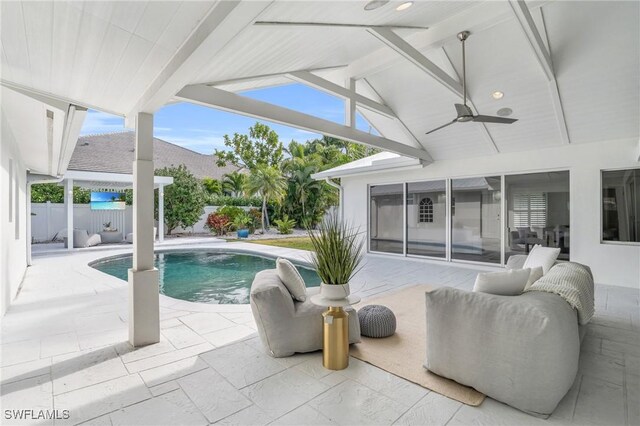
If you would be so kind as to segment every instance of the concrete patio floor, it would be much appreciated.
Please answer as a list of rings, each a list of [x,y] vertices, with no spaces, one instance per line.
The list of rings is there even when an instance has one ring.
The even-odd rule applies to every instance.
[[[461,404],[352,358],[348,369],[336,373],[323,369],[320,352],[279,359],[270,358],[262,349],[248,305],[203,305],[161,297],[161,343],[135,350],[127,344],[127,284],[87,266],[90,260],[132,251],[128,248],[34,256],[33,266],[28,268],[21,291],[2,321],[1,367],[3,424],[29,424],[29,421],[6,420],[4,409],[70,410],[69,420],[55,420],[55,424],[135,425],[140,424],[350,424],[540,424],[565,424],[640,425],[640,323],[638,290],[601,286],[596,287],[597,315],[589,326],[582,348],[580,370],[573,387],[548,421],[535,418],[488,398],[479,408]],[[355,279],[351,289],[363,297],[419,283],[470,289],[480,268],[409,259],[368,255],[366,266]],[[245,243],[207,243],[187,246],[241,249],[306,260],[307,252]],[[52,425],[51,419],[35,423]]]

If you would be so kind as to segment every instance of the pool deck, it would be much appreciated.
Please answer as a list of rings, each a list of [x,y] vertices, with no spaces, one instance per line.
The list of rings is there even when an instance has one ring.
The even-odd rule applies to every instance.
[[[103,257],[132,253],[130,246],[101,250],[83,250],[34,255],[33,266],[28,269],[20,292],[2,321],[2,404],[4,408],[71,410],[71,418],[55,424],[213,424],[472,424],[640,424],[638,401],[640,393],[640,322],[637,290],[596,285],[597,315],[589,326],[583,345],[579,372],[575,384],[549,420],[535,418],[488,398],[480,407],[468,407],[352,358],[348,369],[336,373],[322,368],[320,352],[279,359],[270,358],[262,349],[248,305],[211,305],[181,301],[160,295],[161,343],[134,350],[127,342],[128,294],[126,282],[91,268],[88,264]],[[352,291],[364,298],[417,283],[470,289],[481,267],[367,254],[365,267],[353,280]],[[201,240],[159,245],[156,249],[227,249],[307,261],[309,252],[262,245]],[[36,422],[40,424],[53,424],[53,420]]]

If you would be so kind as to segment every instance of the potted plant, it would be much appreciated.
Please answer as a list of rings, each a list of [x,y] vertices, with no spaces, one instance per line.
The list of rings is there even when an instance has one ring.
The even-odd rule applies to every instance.
[[[239,238],[248,238],[249,232],[248,226],[252,223],[252,218],[245,213],[243,213],[236,216],[233,221],[233,224],[236,229],[238,239]]]
[[[364,241],[360,236],[359,230],[340,220],[335,214],[327,216],[319,225],[317,232],[307,230],[314,249],[311,260],[322,282],[320,292],[324,298],[332,300],[345,299],[350,293],[349,283],[351,279],[360,268],[363,258]]]

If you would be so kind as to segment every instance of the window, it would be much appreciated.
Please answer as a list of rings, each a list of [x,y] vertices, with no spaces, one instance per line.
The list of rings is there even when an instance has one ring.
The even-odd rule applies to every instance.
[[[446,231],[447,227],[446,210],[446,203],[447,197],[445,179],[436,181],[412,182],[407,184],[407,191],[405,212],[406,216],[406,254],[413,255],[446,258]]]
[[[601,237],[602,241],[632,242],[636,243],[640,242],[640,169],[628,169],[630,170],[602,171],[602,193],[601,206],[602,222]]]
[[[419,223],[433,223],[433,201],[429,198],[423,198],[419,204]]]
[[[505,262],[511,255],[520,254],[528,254],[533,246],[538,245],[549,247],[560,248],[559,260],[569,260],[570,254],[570,180],[568,171],[547,172],[505,176],[505,190],[507,205],[506,238],[504,242],[505,248]]]
[[[542,227],[546,226],[547,212],[547,203],[546,194],[542,193],[525,193],[523,194],[515,194],[513,200],[514,225],[517,227]]]
[[[404,184],[392,184],[390,185],[380,185],[370,186],[369,212],[370,216],[369,221],[369,249],[372,251],[401,254],[404,250],[403,222]]]

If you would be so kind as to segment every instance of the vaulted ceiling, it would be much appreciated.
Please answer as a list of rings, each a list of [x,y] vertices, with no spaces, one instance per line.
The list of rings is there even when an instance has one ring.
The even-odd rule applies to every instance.
[[[384,116],[359,106],[358,110],[388,139],[426,150],[434,160],[530,150],[560,145],[640,137],[640,3],[620,1],[533,1],[525,3],[533,24],[523,21],[519,1],[419,1],[405,11],[396,11],[397,1],[368,12],[361,1],[190,2],[2,2],[1,43],[2,84],[46,94],[87,107],[127,116],[146,105],[162,106],[187,84],[205,84],[234,92],[292,82],[287,73],[306,70],[338,85],[353,77],[356,92],[390,108],[396,117]],[[454,104],[461,98],[414,62],[419,55],[458,83],[462,74],[460,45],[455,34],[462,30],[472,31],[467,44],[467,83],[470,100],[478,113],[494,116],[500,108],[510,108],[518,121],[512,125],[459,123],[427,136],[425,132],[455,118]],[[407,42],[414,57],[385,44],[371,29],[383,25]],[[550,54],[551,76],[541,61],[530,31],[539,34],[539,41]],[[310,25],[319,23],[350,24],[346,27]],[[495,90],[505,93],[499,101],[490,96]]]

